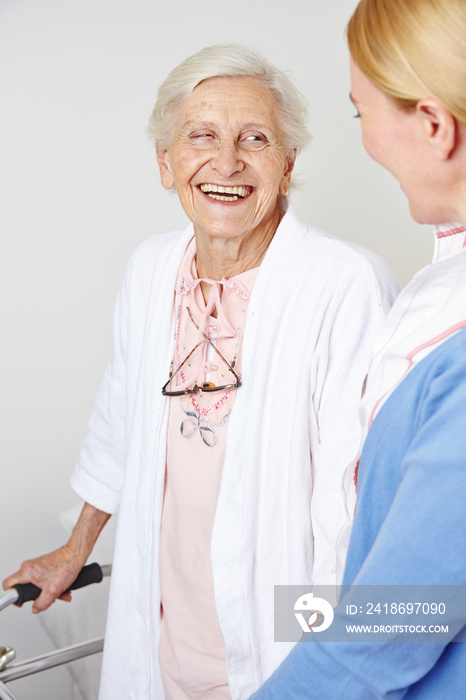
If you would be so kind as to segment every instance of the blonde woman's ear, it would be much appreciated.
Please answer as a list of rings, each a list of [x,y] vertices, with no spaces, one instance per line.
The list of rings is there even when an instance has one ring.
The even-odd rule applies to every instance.
[[[431,148],[433,148],[437,156],[441,160],[448,160],[456,148],[458,137],[457,122],[455,118],[440,102],[433,98],[426,98],[417,103],[416,110],[419,117],[422,120],[426,137]]]

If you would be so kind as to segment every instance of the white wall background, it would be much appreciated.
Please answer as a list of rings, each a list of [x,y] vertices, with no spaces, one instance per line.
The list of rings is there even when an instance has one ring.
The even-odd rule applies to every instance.
[[[159,84],[173,66],[201,47],[215,42],[236,41],[252,44],[280,67],[289,69],[311,106],[312,145],[298,160],[297,173],[304,185],[292,199],[304,219],[330,232],[372,248],[387,259],[404,283],[430,259],[432,243],[431,231],[410,222],[407,205],[397,183],[367,158],[360,143],[359,125],[351,105],[344,28],[357,0],[267,0],[238,3],[183,0],[0,0],[0,336],[0,445],[1,459],[0,510],[1,542],[0,579],[15,570],[23,559],[59,546],[63,538],[57,516],[77,501],[67,482],[78,453],[94,395],[110,351],[111,310],[117,287],[130,251],[149,234],[185,225],[185,217],[175,198],[160,187],[152,145],[146,140],[144,129]],[[12,609],[0,614],[0,644],[12,643],[21,658],[44,651],[49,645],[37,621],[27,610]],[[69,698],[67,674],[55,671],[10,685],[20,700]]]

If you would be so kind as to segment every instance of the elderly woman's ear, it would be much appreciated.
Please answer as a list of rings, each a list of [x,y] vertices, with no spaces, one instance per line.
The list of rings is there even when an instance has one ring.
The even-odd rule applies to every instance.
[[[168,150],[160,147],[156,145],[157,160],[159,167],[160,174],[162,186],[167,190],[171,189],[174,185],[174,179],[168,154]]]
[[[279,195],[287,195],[289,189],[291,177],[294,167],[297,154],[297,149],[295,148],[290,151],[291,152],[287,155],[285,163],[285,167],[282,179],[279,186]]]

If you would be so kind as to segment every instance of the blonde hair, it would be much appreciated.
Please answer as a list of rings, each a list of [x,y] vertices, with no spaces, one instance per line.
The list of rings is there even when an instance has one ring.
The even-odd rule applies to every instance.
[[[369,80],[402,107],[411,108],[421,99],[431,97],[438,99],[461,123],[466,124],[466,0],[361,0],[347,27],[348,44],[352,58]]]
[[[271,91],[278,103],[282,133],[285,147],[291,149],[296,147],[297,153],[306,146],[311,138],[307,125],[307,105],[305,100],[285,73],[277,68],[253,49],[237,44],[220,44],[207,47],[188,58],[172,70],[158,91],[157,100],[148,124],[148,136],[155,139],[158,145],[165,149],[169,146],[172,136],[173,115],[198,84],[205,80],[218,77],[253,77]]]

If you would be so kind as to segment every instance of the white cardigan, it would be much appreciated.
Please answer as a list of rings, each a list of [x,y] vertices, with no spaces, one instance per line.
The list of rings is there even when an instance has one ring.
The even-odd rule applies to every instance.
[[[259,270],[248,307],[243,346],[243,386],[239,389],[229,423],[225,460],[211,544],[211,553],[216,607],[227,650],[227,667],[232,699],[244,700],[268,677],[290,650],[291,644],[273,642],[274,584],[327,584],[335,582],[335,543],[346,518],[341,489],[342,473],[359,447],[358,404],[374,338],[397,292],[398,284],[383,261],[305,225],[290,206],[279,226]],[[179,265],[193,231],[190,225],[185,231],[152,236],[139,247],[130,259],[116,304],[113,355],[98,394],[71,485],[84,500],[104,511],[119,514],[101,686],[100,700],[160,700],[165,698],[157,662],[160,618],[159,535],[164,484],[168,402],[161,394],[173,353],[173,311],[174,287]]]

